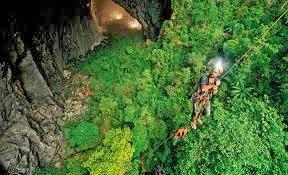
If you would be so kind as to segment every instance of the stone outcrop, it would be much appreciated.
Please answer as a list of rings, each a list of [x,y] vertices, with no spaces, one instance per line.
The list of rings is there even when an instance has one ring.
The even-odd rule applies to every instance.
[[[112,0],[124,8],[129,14],[137,19],[142,26],[144,31],[144,36],[149,39],[156,39],[160,32],[160,30],[164,21],[170,19],[172,14],[171,4],[171,0]]]

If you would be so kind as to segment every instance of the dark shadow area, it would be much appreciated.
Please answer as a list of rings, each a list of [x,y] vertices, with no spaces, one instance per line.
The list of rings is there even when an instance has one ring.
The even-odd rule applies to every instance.
[[[172,12],[171,0],[161,0],[160,3],[161,1],[160,5],[161,3],[162,8],[159,9],[162,9],[161,15],[162,13],[161,19],[164,20],[170,20],[172,15],[173,11]]]
[[[7,171],[5,169],[1,163],[0,166],[0,174],[3,175],[8,175]]]

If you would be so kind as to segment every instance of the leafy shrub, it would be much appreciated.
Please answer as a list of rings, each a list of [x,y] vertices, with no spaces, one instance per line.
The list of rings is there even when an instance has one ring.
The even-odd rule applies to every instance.
[[[72,159],[67,161],[65,167],[66,171],[65,175],[87,175],[89,174],[88,170],[84,168],[82,164],[84,162],[82,162],[78,160]]]
[[[91,148],[96,147],[96,144],[99,142],[100,138],[99,132],[97,128],[93,123],[86,121],[81,121],[81,122],[74,125],[75,126],[68,127],[64,129],[66,137],[67,137],[71,146],[76,148],[78,151],[82,151]]]
[[[178,148],[176,172],[178,174],[255,174],[282,174],[288,171],[288,155],[284,148],[288,138],[285,135],[283,122],[283,116],[277,115],[277,110],[256,99],[248,100],[235,100],[226,106],[216,101],[213,106],[215,111],[213,115],[214,119],[208,118],[205,120],[207,124],[196,132],[191,132],[191,135],[185,139],[183,144]]]
[[[92,175],[122,175],[126,173],[129,169],[133,154],[134,149],[130,143],[132,137],[131,132],[127,127],[122,130],[120,129],[110,130],[103,141],[103,145],[97,147],[95,152],[91,154],[88,160],[84,163],[84,167],[87,167]]]
[[[33,174],[36,175],[65,175],[65,171],[63,169],[59,169],[55,167],[52,165],[47,165],[44,167],[38,168],[34,170]]]

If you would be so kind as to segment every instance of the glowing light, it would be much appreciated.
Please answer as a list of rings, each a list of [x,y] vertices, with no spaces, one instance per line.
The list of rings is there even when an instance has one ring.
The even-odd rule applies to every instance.
[[[142,27],[140,23],[136,20],[132,20],[134,21],[129,21],[128,25],[129,25],[130,28],[134,28],[137,29],[135,28],[140,29]]]
[[[121,13],[114,13],[113,15],[112,13],[112,18],[118,20],[122,19],[123,18],[123,14]]]
[[[222,61],[223,60],[219,59],[214,66],[214,68],[218,70],[218,72],[219,70],[221,74],[223,71]]]
[[[215,67],[218,69],[221,69],[222,67],[222,60],[220,60],[216,63]]]

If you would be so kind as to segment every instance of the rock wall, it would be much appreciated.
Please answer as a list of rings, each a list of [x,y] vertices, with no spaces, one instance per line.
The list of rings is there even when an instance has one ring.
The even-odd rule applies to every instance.
[[[62,85],[63,69],[66,63],[73,61],[77,58],[86,54],[94,43],[99,39],[89,13],[89,6],[85,4],[81,5],[76,3],[69,8],[62,7],[46,8],[42,7],[31,14],[16,10],[7,8],[9,11],[1,16],[0,39],[0,121],[0,165],[3,174],[31,174],[34,168],[49,163],[60,165],[65,157],[64,152],[65,143],[58,124],[59,118],[63,118],[64,102]]]
[[[158,36],[160,32],[161,27],[165,20],[169,20],[171,18],[172,12],[171,4],[171,0],[112,0],[116,3],[123,7],[129,14],[137,19],[142,26],[144,31],[144,36],[149,39],[157,39]]]

